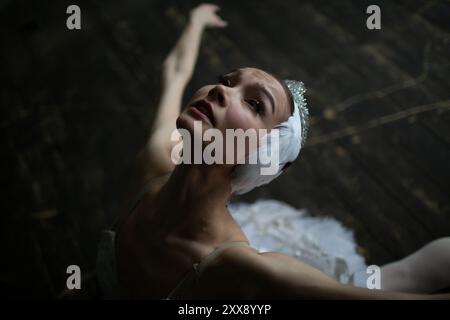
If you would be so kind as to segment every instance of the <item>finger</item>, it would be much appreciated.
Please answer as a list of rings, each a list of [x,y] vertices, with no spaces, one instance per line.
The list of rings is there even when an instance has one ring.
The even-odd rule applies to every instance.
[[[210,23],[215,26],[223,26],[227,24],[226,21],[225,21],[220,17],[216,15],[212,17],[211,18]]]
[[[209,26],[214,27],[225,27],[229,24],[225,21],[219,20],[215,21],[214,21],[209,24]]]
[[[215,6],[211,9],[213,13],[217,14],[218,10],[219,12],[221,8],[219,6]]]
[[[219,6],[215,4],[208,3],[203,5],[204,7],[209,9],[213,11],[221,10],[220,9],[220,7]]]
[[[228,25],[228,22],[224,20],[220,20],[217,22],[218,26],[225,27]]]

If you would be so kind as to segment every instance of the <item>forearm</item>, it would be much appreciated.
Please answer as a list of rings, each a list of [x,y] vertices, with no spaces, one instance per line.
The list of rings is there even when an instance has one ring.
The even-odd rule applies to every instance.
[[[151,135],[160,130],[164,129],[167,131],[171,131],[176,128],[176,121],[181,111],[182,106],[181,106],[183,94],[185,86],[181,80],[182,79],[180,79],[173,81],[171,86],[163,90],[158,104],[158,109],[155,116],[151,129],[150,133]]]
[[[340,288],[334,291],[335,297],[338,299],[352,299],[373,300],[371,299],[380,300],[445,300],[450,300],[450,294],[420,294],[404,292],[392,291],[381,290],[373,289],[371,290],[362,288],[358,288],[347,285],[339,285]]]
[[[258,298],[266,299],[273,297],[277,298],[300,299],[384,299],[388,300],[411,299],[450,299],[450,294],[433,295],[423,294],[415,294],[396,291],[390,291],[374,289],[360,288],[340,283],[334,279],[318,270],[292,257],[277,253],[266,253],[262,255],[262,264],[261,270],[252,271],[262,283]]]
[[[192,75],[198,54],[202,34],[204,27],[200,24],[194,21],[190,21],[186,27],[177,43],[164,62],[162,73],[162,91],[156,116],[152,128],[153,132],[160,129],[166,129],[171,132],[175,127],[176,120],[180,113],[183,94],[185,88]]]
[[[176,131],[176,121],[181,111],[183,94],[186,86],[192,75],[197,58],[203,30],[207,27],[222,27],[226,26],[226,22],[221,19],[216,13],[219,7],[211,4],[202,4],[190,11],[189,20],[176,44],[164,61],[162,71],[162,85],[161,94],[154,119],[147,136],[147,140],[145,144],[141,149],[137,158],[138,165],[138,175],[143,177],[154,176],[172,171],[174,167],[171,157],[172,148],[178,141],[171,141],[172,134]]]
[[[190,18],[182,34],[176,44],[164,62],[163,74],[164,78],[163,85],[166,87],[171,85],[171,77],[175,76],[182,79],[185,85],[188,82],[192,75],[197,58],[202,36],[203,31],[205,27],[202,22],[198,22]]]
[[[433,292],[445,288],[450,287],[450,237],[436,240],[428,244],[412,254],[399,261],[394,262],[384,266],[381,269],[382,288],[388,290],[397,290],[409,292]]]

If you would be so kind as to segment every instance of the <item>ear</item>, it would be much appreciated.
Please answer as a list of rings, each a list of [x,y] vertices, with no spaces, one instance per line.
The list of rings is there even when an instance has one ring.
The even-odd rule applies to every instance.
[[[292,162],[288,162],[283,166],[282,170],[283,172],[288,168],[291,166]]]

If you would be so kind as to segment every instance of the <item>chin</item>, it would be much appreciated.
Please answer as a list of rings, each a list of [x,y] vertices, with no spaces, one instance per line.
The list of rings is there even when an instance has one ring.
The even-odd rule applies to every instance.
[[[199,139],[201,142],[201,152],[203,153],[205,147],[211,143],[211,141],[205,141],[202,139],[206,130],[210,128],[209,124],[203,123],[202,124],[202,130],[201,132],[197,132],[197,135],[195,135],[194,128],[194,121],[199,121],[198,119],[188,114],[184,113],[178,117],[176,121],[176,125],[177,129],[183,129],[189,132],[192,148],[194,145],[194,139]],[[225,151],[224,149],[223,154]]]
[[[184,113],[180,114],[176,121],[176,128],[179,129],[186,129],[190,131],[194,130],[193,129],[193,121],[189,116]]]
[[[177,118],[176,125],[177,129],[183,129],[188,130],[191,135],[195,134],[194,133],[194,122],[197,121],[197,122],[202,121],[197,118],[187,113],[183,113]],[[213,128],[208,124],[204,122],[202,122],[202,133],[201,131],[202,136],[207,129],[209,129]]]
[[[184,113],[177,118],[176,125],[177,129],[183,129],[187,130],[192,136],[194,133],[194,121],[199,121],[188,114]],[[204,131],[204,126],[203,129],[202,131]]]
[[[193,145],[193,139],[200,139],[198,140],[202,141],[202,149],[203,150],[205,146],[205,142],[202,139],[205,130],[204,126],[202,131],[199,135],[195,136],[194,131],[194,121],[198,120],[189,115],[185,113],[183,113],[177,118],[176,125],[177,129],[182,129],[186,130],[189,134],[189,139],[192,139],[191,141],[191,145]]]

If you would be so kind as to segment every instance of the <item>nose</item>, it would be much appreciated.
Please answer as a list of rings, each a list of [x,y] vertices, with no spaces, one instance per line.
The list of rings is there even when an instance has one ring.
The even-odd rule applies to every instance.
[[[219,106],[224,107],[227,105],[227,100],[225,91],[225,87],[222,85],[217,85],[211,89],[208,93],[208,97],[213,101],[217,101],[219,105]]]

